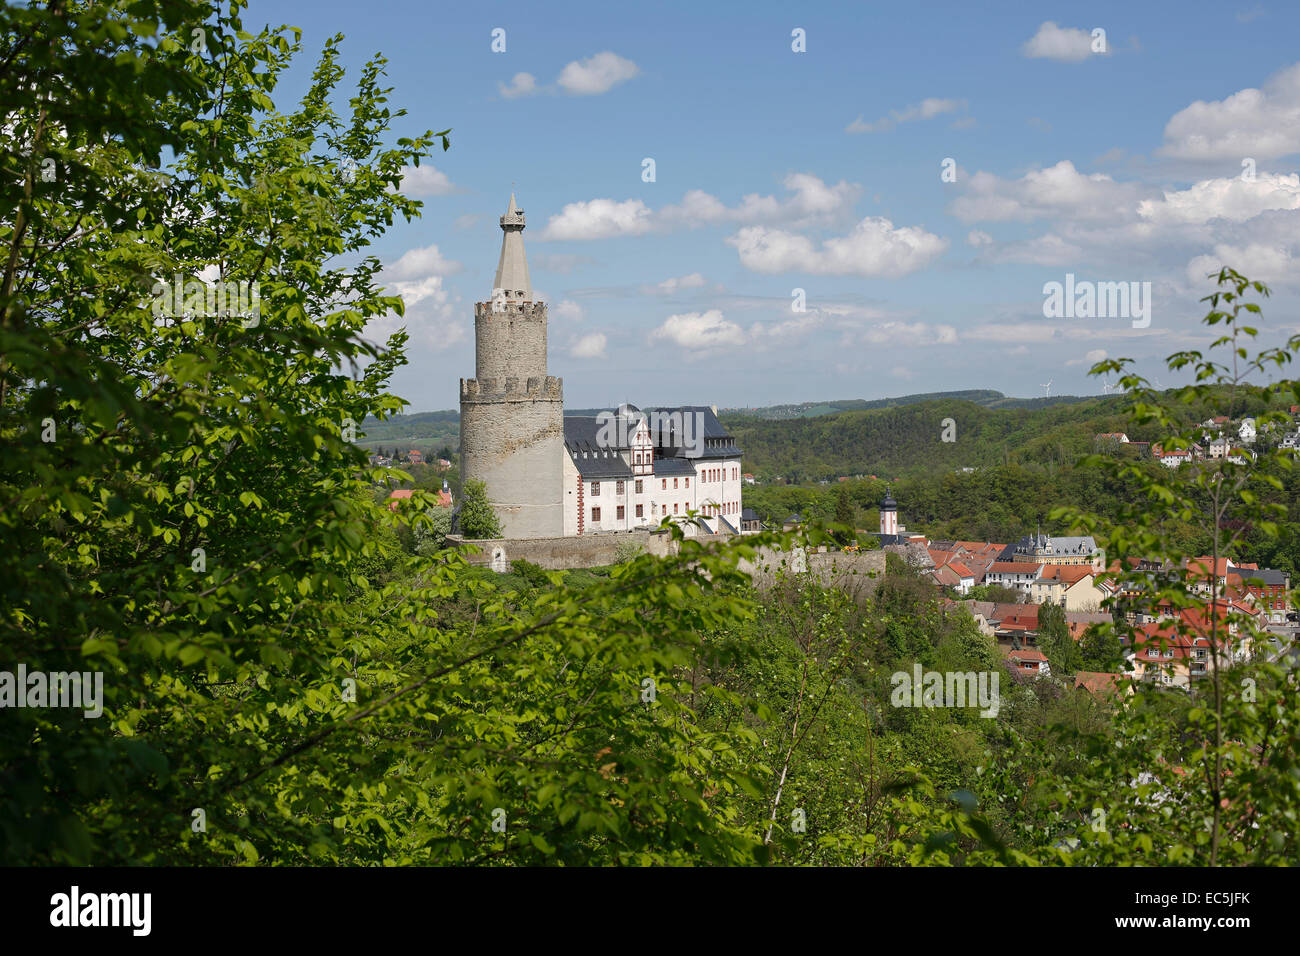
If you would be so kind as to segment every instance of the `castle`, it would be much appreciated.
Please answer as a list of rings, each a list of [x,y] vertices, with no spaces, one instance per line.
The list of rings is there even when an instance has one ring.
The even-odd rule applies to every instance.
[[[736,534],[741,531],[741,452],[712,407],[692,406],[644,410],[628,404],[593,417],[563,416],[563,380],[547,375],[547,307],[533,299],[522,235],[526,220],[512,193],[507,213],[499,219],[504,235],[491,301],[475,304],[476,378],[460,380],[462,479],[483,481],[506,538],[525,539],[650,530],[667,517],[685,522],[688,510],[700,515],[687,529],[688,533]]]

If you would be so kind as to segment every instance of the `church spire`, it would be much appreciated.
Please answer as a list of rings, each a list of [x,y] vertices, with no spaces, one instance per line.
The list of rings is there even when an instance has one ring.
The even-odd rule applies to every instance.
[[[493,301],[532,301],[532,293],[526,257],[521,233],[525,226],[524,211],[517,207],[515,195],[512,191],[507,213],[499,219],[504,234],[499,262],[494,281]]]

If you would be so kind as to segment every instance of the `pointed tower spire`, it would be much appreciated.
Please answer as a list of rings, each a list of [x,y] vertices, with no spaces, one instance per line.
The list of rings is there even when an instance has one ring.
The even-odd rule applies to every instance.
[[[507,213],[499,219],[504,234],[499,262],[494,281],[493,301],[532,301],[532,293],[522,234],[525,224],[524,211],[517,207],[515,195],[512,191]]]

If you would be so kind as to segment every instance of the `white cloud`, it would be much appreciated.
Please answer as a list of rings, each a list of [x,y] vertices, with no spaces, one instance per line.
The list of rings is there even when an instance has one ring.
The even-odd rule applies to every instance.
[[[1286,175],[1258,172],[1253,182],[1244,180],[1240,176],[1229,179],[1213,179],[1199,182],[1185,191],[1165,192],[1162,200],[1144,200],[1138,204],[1138,214],[1145,220],[1160,223],[1204,223],[1219,217],[1241,223],[1269,210],[1300,210],[1300,174]]]
[[[1187,264],[1186,275],[1192,283],[1200,285],[1205,283],[1207,275],[1218,272],[1223,266],[1229,266],[1251,279],[1272,284],[1292,284],[1300,280],[1300,262],[1289,248],[1281,246],[1252,243],[1244,246],[1221,244],[1216,245],[1212,255],[1197,256]]]
[[[735,323],[725,319],[721,310],[714,309],[701,313],[689,313],[670,315],[655,332],[655,336],[666,336],[681,347],[692,350],[699,350],[741,344],[746,340],[743,330]]]
[[[716,197],[702,190],[689,190],[679,203],[652,210],[640,199],[616,200],[603,198],[567,204],[558,215],[552,216],[542,233],[542,239],[590,239],[643,234],[652,231],[667,232],[677,228],[694,228],[722,224],[786,223],[798,228],[833,224],[851,216],[853,207],[861,194],[861,186],[843,181],[832,185],[809,173],[791,173],[784,178],[783,185],[792,194],[784,198],[754,193],[744,195],[736,206],[728,206]]]
[[[573,357],[589,359],[606,357],[607,337],[602,333],[591,333],[576,340],[570,348],[570,353]]]
[[[861,115],[846,127],[845,131],[852,134],[889,131],[899,124],[919,120],[926,120],[945,113],[954,112],[965,107],[965,101],[960,100],[936,98],[926,98],[918,104],[911,105],[902,110],[892,110],[889,116],[872,123],[864,122]]]
[[[968,244],[976,248],[993,244],[995,241],[991,235],[986,232],[979,230],[973,230],[968,233],[967,240]]]
[[[1278,72],[1268,80],[1262,89],[1243,89],[1220,101],[1198,101],[1178,112],[1170,119],[1164,131],[1164,144],[1158,152],[1173,158],[1191,160],[1223,160],[1238,163],[1242,158],[1271,159],[1300,152],[1300,62]]]
[[[1070,367],[1080,365],[1086,365],[1091,366],[1097,363],[1105,360],[1108,356],[1108,352],[1104,349],[1089,350],[1083,357],[1074,358],[1066,361],[1065,366]]]
[[[552,311],[558,317],[577,322],[582,321],[585,316],[584,310],[580,304],[572,300],[565,299],[558,303]]]
[[[566,240],[583,239],[600,239],[628,235],[639,235],[648,232],[651,227],[651,211],[640,199],[633,199],[617,202],[611,199],[596,199],[566,204],[559,214],[551,217],[542,233],[542,238]]]
[[[540,92],[534,76],[525,72],[521,72],[514,75],[509,85],[498,82],[498,91],[503,98],[510,99],[533,95]]]
[[[741,264],[752,271],[771,273],[797,271],[811,274],[898,277],[923,267],[946,250],[949,241],[916,227],[895,227],[890,220],[878,217],[864,218],[847,236],[822,240],[819,247],[803,235],[757,226],[742,229],[726,241],[738,249]]]
[[[571,95],[593,95],[605,93],[614,86],[637,76],[640,71],[635,63],[606,50],[584,60],[571,62],[564,67],[557,80],[558,85]]]
[[[967,178],[964,193],[950,204],[949,212],[966,222],[987,221],[1028,221],[1039,217],[1066,215],[1073,219],[1091,219],[1110,220],[1132,218],[1136,202],[1147,191],[1139,185],[1115,182],[1110,176],[1101,173],[1081,174],[1069,160],[1062,160],[1054,166],[1039,170],[1032,170],[1019,179],[1007,180],[982,170]]]
[[[1065,62],[1079,62],[1087,59],[1093,55],[1091,31],[1077,28],[1063,28],[1050,20],[1041,24],[1035,35],[1022,46],[1023,55],[1030,58],[1045,58]]]
[[[703,275],[698,272],[679,277],[672,277],[654,285],[647,285],[641,286],[641,290],[644,294],[667,295],[672,295],[682,290],[700,288],[706,286],[706,281]]]
[[[658,224],[665,229],[677,226],[695,227],[723,223],[748,224],[763,222],[786,222],[799,227],[832,222],[848,213],[861,195],[861,186],[842,181],[830,186],[818,177],[808,173],[791,173],[784,178],[783,186],[794,195],[785,199],[753,193],[744,195],[738,205],[730,208],[712,195],[701,190],[692,190],[685,194],[680,204],[663,207],[656,215]]]
[[[412,196],[435,196],[448,195],[457,191],[457,187],[452,183],[446,174],[429,165],[415,167],[405,166],[402,170],[401,191]]]
[[[958,344],[958,334],[953,326],[945,324],[930,324],[923,322],[910,323],[895,321],[877,323],[861,331],[859,338],[862,343],[878,346],[889,346],[911,348],[934,345]]]
[[[385,266],[382,275],[383,281],[407,281],[432,276],[441,276],[454,274],[460,270],[460,263],[444,258],[437,245],[433,244],[425,247],[414,248],[407,251],[392,265]]]

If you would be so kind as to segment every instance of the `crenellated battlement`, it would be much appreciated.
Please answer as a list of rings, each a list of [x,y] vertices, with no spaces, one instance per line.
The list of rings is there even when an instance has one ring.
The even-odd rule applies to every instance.
[[[475,303],[475,319],[512,318],[546,322],[547,317],[547,303],[505,298],[500,300]]]
[[[495,402],[562,401],[563,387],[562,378],[553,376],[527,378],[523,383],[516,377],[508,377],[503,380],[495,379],[460,379],[460,397],[462,402],[490,403]]]

